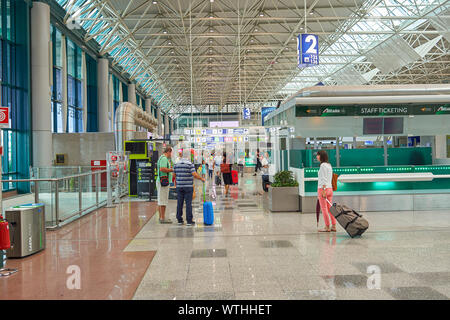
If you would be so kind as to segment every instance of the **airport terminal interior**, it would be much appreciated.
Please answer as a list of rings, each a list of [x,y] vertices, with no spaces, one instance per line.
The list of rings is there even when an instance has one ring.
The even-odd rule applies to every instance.
[[[0,0],[0,165],[0,300],[450,300],[450,0]]]

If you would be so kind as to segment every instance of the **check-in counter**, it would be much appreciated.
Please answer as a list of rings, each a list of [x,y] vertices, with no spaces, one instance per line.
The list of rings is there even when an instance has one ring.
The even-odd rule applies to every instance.
[[[338,184],[338,190],[334,192],[334,201],[344,203],[358,211],[391,211],[414,210],[418,211],[427,210],[448,209],[450,201],[450,165],[431,166],[401,166],[379,167],[355,167],[333,168],[333,171],[339,175]],[[299,169],[290,167],[299,182],[299,193],[302,204],[302,212],[315,212],[317,193],[317,176],[319,168],[307,168]]]

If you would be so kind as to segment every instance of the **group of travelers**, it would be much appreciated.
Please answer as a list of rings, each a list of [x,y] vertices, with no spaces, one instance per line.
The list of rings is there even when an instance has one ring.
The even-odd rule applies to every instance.
[[[226,153],[221,154],[218,152],[212,154],[203,160],[199,170],[200,174],[195,170],[195,166],[191,161],[191,151],[188,147],[184,149],[174,165],[171,160],[172,154],[172,147],[166,147],[162,155],[158,160],[157,164],[158,176],[156,183],[158,192],[159,223],[164,224],[172,224],[171,220],[165,217],[166,209],[168,202],[170,181],[174,179],[177,192],[177,212],[176,217],[179,225],[184,225],[183,214],[183,209],[184,201],[186,204],[186,220],[188,226],[195,225],[192,212],[192,201],[194,193],[194,178],[205,183],[207,172],[210,179],[214,177],[213,184],[217,185],[221,185],[221,175],[225,186],[225,196],[229,196],[230,188],[233,183],[231,174],[232,164]],[[318,175],[318,201],[324,218],[325,228],[318,231],[321,232],[336,232],[336,219],[330,212],[333,195],[332,181],[333,171],[328,159],[328,153],[324,150],[318,150],[316,157],[320,164]],[[256,156],[255,176],[260,169],[261,173],[263,190],[267,192],[269,181],[269,165],[268,154],[261,155],[258,148]]]

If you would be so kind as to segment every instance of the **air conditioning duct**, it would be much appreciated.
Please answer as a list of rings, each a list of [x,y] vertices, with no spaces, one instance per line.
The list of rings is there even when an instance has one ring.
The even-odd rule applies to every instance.
[[[138,106],[132,103],[128,102],[122,102],[117,108],[115,115],[115,138],[116,150],[121,151],[123,150],[124,142],[125,141],[134,139],[136,132],[145,130],[154,134],[156,133],[157,127],[157,123],[156,119],[152,115],[138,107]],[[136,130],[138,125],[142,130]]]

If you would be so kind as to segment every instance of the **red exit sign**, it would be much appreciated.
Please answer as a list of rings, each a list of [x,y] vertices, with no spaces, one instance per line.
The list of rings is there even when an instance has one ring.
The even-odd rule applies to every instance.
[[[5,107],[0,107],[0,125],[8,125],[9,123],[9,108]]]

